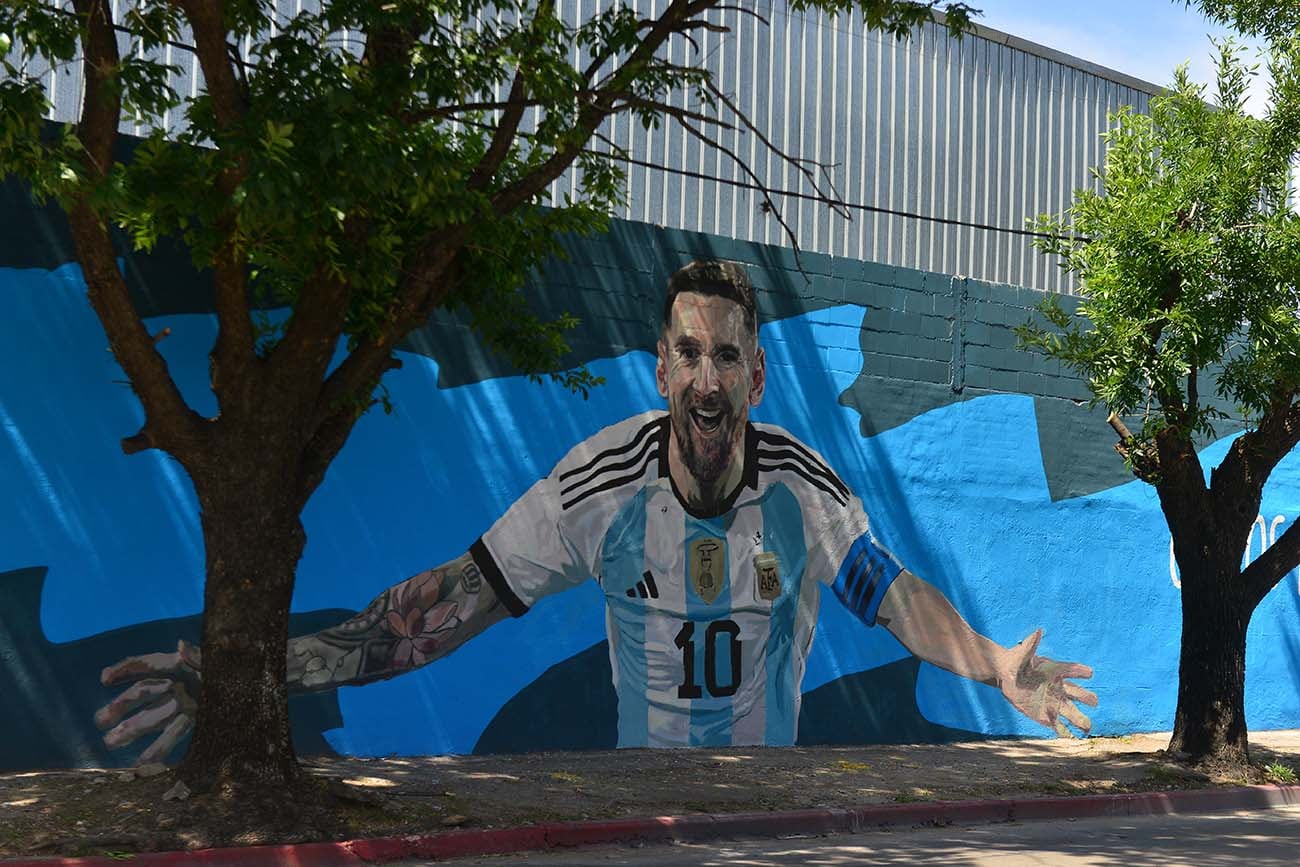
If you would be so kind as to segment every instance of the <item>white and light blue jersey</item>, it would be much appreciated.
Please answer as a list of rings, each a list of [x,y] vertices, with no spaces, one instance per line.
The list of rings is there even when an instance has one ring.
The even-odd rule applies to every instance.
[[[677,493],[668,472],[669,417],[655,411],[606,428],[573,449],[550,474],[527,491],[470,551],[512,614],[521,615],[539,599],[594,576],[604,591],[609,648],[618,701],[619,747],[666,747],[795,743],[801,685],[823,583],[868,625],[873,624],[882,597],[902,566],[873,539],[860,501],[815,452],[778,427],[752,423],[745,432],[745,479],[717,515],[695,514]]]

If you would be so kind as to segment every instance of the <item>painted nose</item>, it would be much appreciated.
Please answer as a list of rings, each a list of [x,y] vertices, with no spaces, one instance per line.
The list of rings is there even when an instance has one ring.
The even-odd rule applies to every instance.
[[[719,382],[716,367],[711,357],[705,355],[700,358],[700,363],[696,378],[696,391],[705,395],[710,394],[718,389]]]

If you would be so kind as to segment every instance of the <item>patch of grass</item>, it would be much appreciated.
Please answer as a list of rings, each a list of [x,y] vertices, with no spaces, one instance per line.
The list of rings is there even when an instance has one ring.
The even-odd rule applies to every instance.
[[[1288,785],[1297,783],[1298,777],[1296,771],[1292,768],[1279,762],[1275,761],[1269,764],[1264,765],[1262,769],[1269,781],[1279,784]]]
[[[1187,774],[1180,769],[1166,764],[1158,764],[1147,769],[1146,776],[1154,781],[1164,783],[1172,783],[1182,781],[1187,778]]]
[[[924,802],[933,800],[933,792],[927,789],[919,788],[915,788],[910,791],[896,793],[892,796],[892,800],[897,803],[911,803]]]
[[[555,780],[576,785],[582,783],[583,779],[578,775],[570,772],[562,771],[550,773],[550,777]]]
[[[865,771],[870,769],[870,765],[866,763],[846,760],[840,760],[835,763],[835,769],[846,772],[858,772]]]

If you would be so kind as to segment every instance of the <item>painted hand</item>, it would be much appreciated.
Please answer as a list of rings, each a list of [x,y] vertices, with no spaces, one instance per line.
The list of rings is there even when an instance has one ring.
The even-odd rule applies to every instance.
[[[1040,628],[1018,644],[1008,649],[999,666],[998,685],[1009,702],[1029,718],[1054,729],[1060,737],[1074,737],[1065,723],[1070,723],[1086,737],[1091,727],[1091,720],[1079,709],[1076,702],[1095,707],[1098,703],[1096,693],[1068,681],[1072,679],[1090,678],[1094,672],[1089,666],[1077,663],[1056,661],[1036,654],[1043,633]]]
[[[127,658],[102,670],[101,681],[104,685],[129,684],[127,688],[95,713],[95,721],[100,730],[107,730],[103,737],[104,743],[114,750],[145,736],[161,732],[140,755],[137,764],[163,761],[192,727],[200,684],[201,654],[197,646],[180,641],[175,652],[146,654]]]

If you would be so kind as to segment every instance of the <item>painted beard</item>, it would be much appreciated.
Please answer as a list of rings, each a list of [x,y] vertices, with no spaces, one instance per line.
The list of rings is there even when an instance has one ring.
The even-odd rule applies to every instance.
[[[716,398],[695,400],[684,396],[672,409],[672,427],[685,465],[695,479],[705,483],[714,483],[724,475],[730,464],[738,426],[736,416],[724,400]]]

